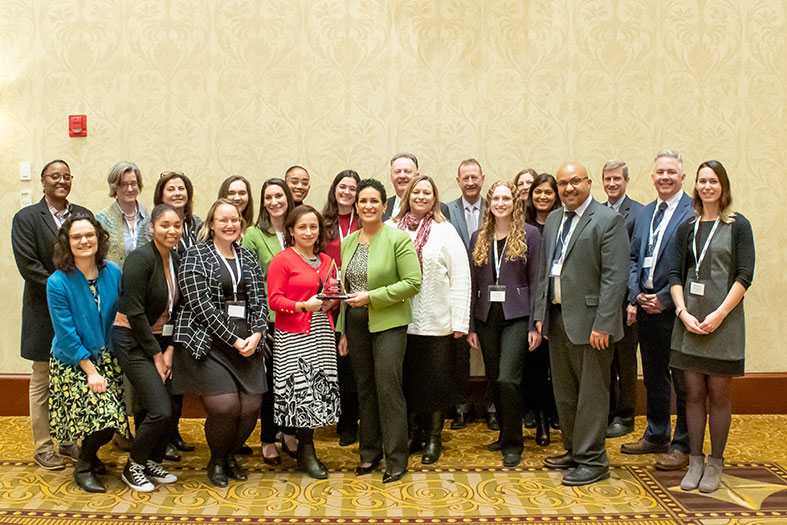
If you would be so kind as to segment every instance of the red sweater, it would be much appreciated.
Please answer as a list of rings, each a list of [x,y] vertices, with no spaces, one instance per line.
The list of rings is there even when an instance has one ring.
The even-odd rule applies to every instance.
[[[310,266],[290,247],[276,254],[268,267],[267,275],[268,297],[270,308],[276,312],[275,329],[297,333],[309,334],[312,316],[312,312],[296,312],[296,302],[304,302],[319,292],[321,285],[328,273],[332,258],[324,253],[320,254],[320,266],[317,270]],[[331,323],[333,328],[333,320],[330,315]]]
[[[341,237],[337,231],[337,236],[335,239],[327,241],[324,252],[330,257],[335,260],[338,268],[341,268]],[[351,214],[338,215],[339,227],[342,232],[346,233],[345,237],[359,229],[359,221],[357,216],[353,215],[352,225],[350,222]]]

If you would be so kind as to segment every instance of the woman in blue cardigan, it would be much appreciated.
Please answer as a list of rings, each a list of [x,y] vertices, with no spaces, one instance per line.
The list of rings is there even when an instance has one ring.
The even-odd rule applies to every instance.
[[[84,215],[74,215],[64,222],[57,235],[53,258],[56,270],[49,278],[47,284],[47,300],[54,331],[50,364],[50,429],[59,442],[82,440],[82,447],[74,471],[74,481],[86,492],[105,492],[105,486],[93,475],[107,472],[97,456],[98,449],[110,441],[115,431],[128,436],[129,428],[123,401],[122,375],[118,364],[110,349],[112,326],[117,310],[121,271],[116,264],[105,260],[108,249],[108,234],[94,218]]]

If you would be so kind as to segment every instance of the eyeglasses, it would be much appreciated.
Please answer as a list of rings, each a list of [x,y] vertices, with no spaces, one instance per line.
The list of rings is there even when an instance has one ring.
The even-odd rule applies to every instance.
[[[55,183],[62,181],[69,182],[75,177],[70,174],[65,174],[55,173],[53,174],[46,174],[45,176],[50,178],[51,181]]]
[[[90,232],[83,234],[73,234],[69,235],[69,239],[73,242],[80,242],[84,238],[90,241],[95,240],[97,236],[95,232]]]
[[[586,177],[575,177],[567,181],[557,181],[557,186],[560,188],[566,188],[569,184],[573,187],[580,185],[583,181],[588,179],[587,175]]]
[[[177,171],[166,171],[168,172],[164,172],[160,173],[159,177],[162,178],[167,177],[165,176],[181,177],[185,176],[183,172]]]

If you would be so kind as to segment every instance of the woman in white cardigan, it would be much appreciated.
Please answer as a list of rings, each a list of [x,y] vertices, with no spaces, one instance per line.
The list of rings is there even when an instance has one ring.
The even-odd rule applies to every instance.
[[[468,334],[471,296],[470,268],[463,242],[451,223],[442,215],[437,187],[431,177],[420,175],[411,180],[403,197],[399,215],[388,221],[400,229],[410,232],[422,268],[422,284],[420,292],[412,299],[413,322],[408,326],[407,348],[404,362],[403,381],[410,422],[410,451],[415,452],[423,448],[422,463],[429,464],[436,462],[441,455],[441,433],[443,425],[443,411],[453,404],[453,360],[451,340]]]

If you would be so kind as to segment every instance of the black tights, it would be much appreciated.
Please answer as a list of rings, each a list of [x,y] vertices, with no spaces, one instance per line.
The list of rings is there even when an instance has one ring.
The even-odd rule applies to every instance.
[[[296,428],[295,431],[298,442],[299,447],[303,445],[313,444],[314,429],[310,428]]]
[[[211,461],[221,461],[229,455],[235,453],[245,442],[255,428],[262,400],[262,394],[239,393],[220,394],[202,397],[202,401],[207,413],[205,424],[205,434],[211,453]]]
[[[90,462],[97,457],[97,453],[100,448],[111,440],[115,432],[115,428],[106,428],[99,431],[91,433],[83,438],[80,450],[80,460]]]
[[[711,445],[711,458],[722,459],[731,423],[731,388],[732,378],[713,376],[691,371],[684,371],[687,395],[686,409],[690,451],[691,455],[702,455],[706,423],[706,418],[709,422]]]

